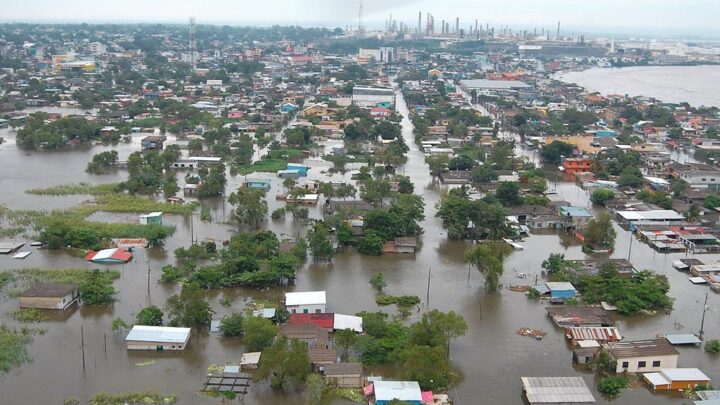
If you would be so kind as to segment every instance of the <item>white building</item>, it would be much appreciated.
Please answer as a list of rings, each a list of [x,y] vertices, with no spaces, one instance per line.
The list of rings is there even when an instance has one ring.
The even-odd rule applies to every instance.
[[[391,88],[370,87],[364,86],[355,86],[353,88],[352,103],[360,107],[368,107],[375,106],[379,104],[388,103],[393,106],[395,102],[395,91]]]
[[[156,326],[135,325],[128,334],[125,339],[128,350],[154,350],[161,351],[168,350],[179,351],[184,350],[189,340],[191,328],[183,328]]]
[[[100,55],[105,54],[107,50],[106,46],[102,43],[98,42],[93,42],[88,44],[89,51],[94,55]]]
[[[308,292],[291,292],[285,294],[285,306],[290,313],[326,313],[326,295],[325,291],[310,291]]]

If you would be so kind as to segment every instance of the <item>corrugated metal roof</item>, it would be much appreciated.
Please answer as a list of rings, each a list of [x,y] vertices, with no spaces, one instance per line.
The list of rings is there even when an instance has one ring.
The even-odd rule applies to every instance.
[[[696,368],[668,368],[664,369],[661,369],[660,373],[669,380],[673,381],[710,381],[710,378],[707,376],[700,370]]]
[[[135,325],[128,334],[125,340],[130,341],[168,342],[173,343],[185,343],[190,335],[191,328],[181,328],[171,327],[155,326]]]
[[[678,355],[677,350],[664,338],[658,338],[654,339],[636,340],[608,343],[608,350],[612,356],[619,360],[621,358],[636,357],[658,355]]]
[[[325,291],[310,291],[306,292],[290,292],[285,294],[286,299],[285,304],[288,306],[301,305],[326,304],[326,295]]]
[[[622,339],[621,335],[616,327],[571,327],[566,329],[566,337],[567,337],[573,340],[594,340],[608,342],[618,341]]]
[[[692,334],[668,334],[664,336],[670,343],[674,345],[693,344],[700,344],[701,340],[696,336]]]
[[[376,401],[382,400],[389,401],[396,399],[403,401],[416,401],[420,402],[422,399],[421,391],[419,385],[416,381],[377,381],[373,383],[374,387]]]
[[[559,404],[576,403],[594,403],[595,399],[582,377],[521,377],[521,379],[526,396],[530,404],[537,404],[541,403],[550,404],[555,403]]]

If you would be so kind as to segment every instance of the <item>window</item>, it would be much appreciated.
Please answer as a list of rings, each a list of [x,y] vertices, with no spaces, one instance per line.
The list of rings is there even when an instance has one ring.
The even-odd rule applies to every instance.
[[[645,368],[646,366],[646,361],[639,361],[638,364],[638,368]]]
[[[622,367],[623,369],[627,369],[629,366],[629,362],[622,362]]]
[[[296,309],[293,309],[291,311],[294,315],[296,312],[297,314]]]
[[[661,361],[653,361],[652,366],[655,367],[660,367],[661,365]]]
[[[320,314],[321,312],[321,310],[320,309],[316,309],[315,312],[316,314]]]
[[[309,310],[307,309],[303,309],[303,313],[305,314],[309,313]]]
[[[702,178],[701,180],[702,182],[706,182],[707,179],[706,178]]]

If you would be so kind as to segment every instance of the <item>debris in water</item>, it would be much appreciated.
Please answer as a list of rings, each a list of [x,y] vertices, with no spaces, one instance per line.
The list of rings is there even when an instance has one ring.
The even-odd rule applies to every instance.
[[[524,328],[521,328],[516,332],[518,335],[535,338],[537,340],[542,340],[542,339],[547,333],[541,330],[531,329],[533,328],[522,327]]]
[[[139,367],[143,367],[152,365],[156,363],[156,361],[154,360],[150,360],[150,361],[134,363],[134,366]]]
[[[528,292],[531,288],[530,286],[526,285],[518,285],[516,286],[511,286],[510,285],[509,290],[516,292]]]

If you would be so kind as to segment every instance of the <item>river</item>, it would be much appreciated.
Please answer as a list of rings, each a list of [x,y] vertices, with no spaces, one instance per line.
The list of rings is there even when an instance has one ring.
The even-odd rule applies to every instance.
[[[652,66],[617,68],[593,68],[581,71],[566,72],[557,74],[556,78],[568,83],[574,83],[592,91],[597,91],[604,95],[614,94],[652,97],[662,101],[674,103],[687,102],[696,107],[703,106],[713,106],[720,107],[720,65],[707,65],[705,66]]]
[[[362,256],[351,250],[338,254],[331,264],[308,264],[299,271],[295,291],[326,290],[329,311],[351,314],[361,311],[388,310],[375,305],[375,293],[368,280],[381,271],[388,283],[387,294],[415,294],[422,298],[421,310],[411,315],[409,322],[418,320],[427,309],[452,310],[462,314],[469,325],[468,333],[451,344],[451,362],[463,379],[450,392],[457,404],[522,404],[520,376],[584,376],[600,404],[608,403],[595,391],[592,374],[575,369],[561,330],[553,326],[542,305],[517,292],[484,293],[482,276],[464,263],[464,254],[472,243],[448,240],[439,218],[434,216],[435,207],[446,187],[431,179],[422,153],[414,142],[408,110],[402,95],[398,93],[397,108],[402,116],[402,135],[410,147],[407,163],[398,169],[413,180],[416,193],[424,196],[426,207],[419,250],[415,256],[385,255],[378,257]],[[131,322],[137,311],[149,303],[161,306],[180,287],[158,284],[161,266],[173,262],[173,249],[190,244],[190,220],[166,215],[165,222],[177,226],[177,232],[167,240],[165,248],[137,252],[134,262],[115,267],[123,275],[115,284],[118,300],[110,308],[79,307],[62,318],[45,323],[47,333],[36,336],[29,348],[33,361],[0,378],[3,404],[59,404],[68,396],[87,398],[102,390],[109,392],[151,390],[175,393],[180,397],[179,404],[216,404],[220,401],[198,395],[209,363],[237,362],[245,349],[239,340],[222,338],[204,331],[194,331],[188,349],[181,353],[128,352],[123,344],[124,333],[111,332],[112,319],[119,317]],[[0,145],[0,159],[4,164],[0,202],[14,208],[50,209],[78,204],[89,196],[45,197],[24,194],[24,189],[83,181],[99,183],[122,180],[124,172],[101,176],[86,174],[83,169],[93,154],[111,147],[48,153],[19,151],[14,143],[14,132],[4,129],[0,133],[10,142]],[[632,318],[616,317],[621,333],[629,338],[649,338],[659,333],[676,332],[675,321],[685,326],[680,332],[697,332],[706,287],[689,284],[686,275],[671,268],[671,260],[685,255],[661,255],[635,240],[632,247],[632,262],[640,269],[651,269],[669,277],[676,308],[669,314]],[[512,253],[506,261],[503,284],[529,284],[540,271],[540,263],[552,252],[564,253],[568,259],[586,258],[576,241],[553,232],[532,235],[521,243],[526,250]],[[252,298],[279,299],[287,289],[256,290],[237,288],[207,292],[216,317],[242,309]],[[0,270],[22,267],[95,267],[68,253],[37,250],[23,262],[0,255]],[[266,383],[253,383],[244,403],[251,405],[285,405],[303,403],[296,395],[276,395]],[[699,367],[717,383],[720,379],[717,360],[696,347],[680,348],[680,366]],[[238,227],[229,224],[200,222],[196,215],[194,222],[196,239],[227,239]],[[618,403],[655,404],[680,402],[669,395],[656,395],[644,388],[624,391]],[[711,293],[705,327],[707,338],[720,338],[719,312],[720,296]],[[573,183],[558,181],[558,195],[578,205],[589,207],[588,194]],[[303,227],[289,219],[267,222],[268,229],[294,237]],[[312,166],[309,177],[322,180],[332,164],[314,156],[305,161]],[[218,201],[203,202],[220,222],[230,217],[229,207]],[[521,326],[546,330],[548,334],[541,342],[515,334]],[[616,257],[626,257],[631,234],[618,228]],[[270,210],[283,205],[272,197],[282,190],[281,180],[269,173],[260,176],[273,179],[269,199]],[[122,159],[140,147],[136,141],[115,147]],[[85,329],[86,370],[81,367],[80,325]],[[0,301],[0,314],[16,309],[17,300],[6,298]],[[243,175],[229,179],[228,193],[243,181]],[[219,304],[221,296],[235,299],[229,309]],[[311,209],[312,218],[322,214],[320,206]],[[334,174],[333,180],[346,180],[350,175]],[[430,272],[429,303],[425,300]],[[519,272],[527,274],[529,279],[518,279]],[[151,268],[148,294],[147,268]],[[135,366],[153,360],[151,365]]]

